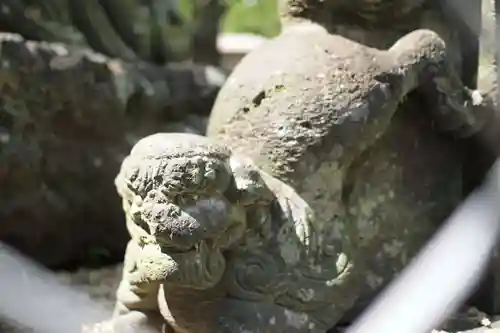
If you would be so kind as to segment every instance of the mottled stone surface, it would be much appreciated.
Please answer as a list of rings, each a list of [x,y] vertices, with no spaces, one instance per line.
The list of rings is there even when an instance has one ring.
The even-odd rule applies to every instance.
[[[156,131],[189,131],[199,133],[204,129],[203,115],[225,77],[213,67],[174,63],[163,68],[141,63],[128,63],[106,57],[92,51],[62,44],[28,41],[14,34],[0,34],[0,42],[0,189],[0,238],[50,267],[83,260],[87,262],[122,256],[127,237],[122,221],[123,216],[112,183],[124,156],[139,138]],[[187,126],[198,122],[197,128]]]
[[[396,15],[397,29],[384,30],[381,20],[364,19],[355,27],[325,21],[313,8],[325,9],[329,2],[290,1],[289,5],[306,4],[308,15],[290,15],[283,33],[246,57],[237,67],[220,94],[214,110],[214,124],[210,129],[211,140],[195,136],[159,134],[145,138],[134,147],[122,166],[116,185],[122,199],[131,238],[127,250],[124,273],[117,295],[114,323],[126,322],[134,314],[153,323],[162,317],[171,330],[179,332],[323,332],[366,301],[399,272],[460,200],[462,187],[461,155],[458,144],[441,132],[468,136],[481,129],[487,118],[483,116],[484,108],[469,107],[478,103],[478,96],[465,88],[459,79],[461,66],[460,40],[437,8],[401,8],[403,16]],[[378,13],[398,12],[396,6],[418,5],[422,2],[395,2],[390,6],[374,0]],[[432,28],[435,32],[420,30],[398,38],[420,27]],[[368,40],[370,45],[390,49],[386,52],[367,47]],[[362,44],[338,36],[348,36]],[[304,17],[319,19],[311,23]]]
[[[410,31],[420,28],[432,29],[447,43],[447,59],[458,75],[462,74],[464,55],[464,37],[443,2],[405,1],[283,1],[282,14],[284,33],[263,47],[246,56],[229,77],[218,97],[210,118],[207,133],[250,155],[260,167],[273,169],[272,174],[287,181],[291,179],[301,195],[321,217],[335,222],[347,208],[353,225],[371,231],[361,233],[358,244],[366,244],[366,254],[370,284],[375,291],[413,256],[427,238],[460,201],[463,195],[463,161],[465,156],[462,142],[440,131],[429,111],[435,109],[434,98],[421,91],[411,92],[399,105],[387,128],[378,132],[375,139],[366,143],[348,166],[339,162],[339,156],[349,150],[334,136],[317,145],[312,155],[317,161],[303,163],[303,168],[296,168],[296,156],[286,156],[288,148],[277,139],[280,132],[291,132],[286,137],[298,136],[298,122],[289,119],[307,117],[302,110],[317,110],[319,119],[333,105],[332,98],[338,93],[328,80],[328,65],[322,62],[321,50],[327,49],[326,44],[305,28],[301,22],[311,21],[319,24],[328,31],[379,49],[387,49],[399,38]],[[346,100],[351,98],[350,92],[344,92]],[[337,136],[341,137],[346,130],[342,129]],[[376,253],[378,257],[372,258],[369,253]],[[309,155],[303,160],[313,161]],[[466,64],[473,69],[477,64]]]
[[[160,316],[174,332],[323,332],[337,323],[367,293],[372,293],[393,278],[427,239],[450,207],[440,203],[444,190],[459,191],[448,179],[438,182],[425,174],[425,166],[412,161],[421,174],[417,181],[405,175],[401,168],[411,155],[393,154],[402,142],[386,141],[386,135],[402,136],[391,124],[399,120],[394,114],[400,102],[412,91],[424,87],[420,93],[428,98],[439,97],[427,118],[434,117],[446,130],[465,135],[480,129],[484,122],[480,96],[464,87],[450,64],[443,40],[431,30],[417,30],[401,38],[387,51],[378,50],[329,33],[319,25],[305,23],[287,32],[249,56],[242,66],[256,67],[260,55],[281,74],[262,81],[265,86],[228,125],[222,127],[214,139],[194,135],[161,133],[146,137],[137,143],[124,161],[115,182],[121,197],[131,239],[127,248],[123,277],[117,292],[118,301],[115,310],[115,331],[133,316],[155,322]],[[227,83],[237,95],[246,88],[255,89],[253,85],[242,87],[234,80]],[[289,55],[279,63],[281,51]]]
[[[136,313],[145,313],[151,322],[161,313],[164,321],[176,331],[202,332],[257,332],[263,329],[282,332],[302,332],[305,327],[313,333],[327,330],[320,318],[309,318],[307,312],[314,312],[328,304],[328,297],[350,273],[350,265],[345,255],[330,247],[306,204],[292,188],[259,170],[246,157],[233,155],[223,145],[200,136],[181,134],[157,134],[140,140],[125,160],[116,181],[117,188],[122,198],[131,239],[126,253],[123,277],[117,292],[118,302],[115,311],[115,324],[119,325]]]

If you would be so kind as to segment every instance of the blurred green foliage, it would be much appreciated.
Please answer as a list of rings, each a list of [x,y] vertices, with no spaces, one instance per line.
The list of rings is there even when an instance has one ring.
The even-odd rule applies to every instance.
[[[251,33],[262,35],[268,37],[274,37],[280,32],[280,24],[277,11],[277,5],[275,0],[237,0],[232,2],[222,21],[222,30],[226,32]]]
[[[276,36],[280,30],[277,8],[277,0],[193,0],[1,0],[2,8],[0,12],[0,30],[21,34],[26,39],[51,42],[61,42],[76,45],[88,46],[105,55],[131,61],[142,60],[159,64],[191,58],[194,55],[217,53],[209,48],[214,42],[218,24],[221,32],[250,33],[270,37]]]
[[[280,23],[278,18],[277,5],[277,0],[220,0],[224,1],[228,9],[224,15],[221,24],[221,28],[223,32],[250,33],[261,35],[267,37],[274,37],[280,32]],[[180,0],[181,11],[189,20],[193,11],[193,6],[194,0]]]

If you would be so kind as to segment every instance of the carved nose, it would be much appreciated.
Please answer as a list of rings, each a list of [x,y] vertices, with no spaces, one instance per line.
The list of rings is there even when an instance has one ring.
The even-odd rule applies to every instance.
[[[230,203],[220,198],[212,198],[208,199],[201,199],[192,204],[181,208],[171,203],[163,204],[156,204],[143,214],[145,219],[148,223],[151,235],[164,244],[183,250],[188,250],[203,240],[210,239],[218,236],[224,232],[231,222],[230,217],[232,211]]]

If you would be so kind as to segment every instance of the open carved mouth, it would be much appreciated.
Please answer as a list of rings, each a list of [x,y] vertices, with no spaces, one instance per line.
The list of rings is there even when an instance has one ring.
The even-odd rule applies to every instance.
[[[193,247],[185,248],[180,248],[169,245],[159,241],[158,243],[160,246],[163,252],[170,254],[183,254],[191,252],[196,250],[198,246],[196,245],[191,246]]]
[[[140,264],[143,270],[150,275],[146,278],[152,281],[166,282],[185,287],[200,289],[210,288],[220,280],[225,269],[225,260],[221,252],[217,249],[207,247],[206,243],[202,241],[190,250],[177,250],[171,251],[154,244],[147,245],[143,248],[146,252]]]

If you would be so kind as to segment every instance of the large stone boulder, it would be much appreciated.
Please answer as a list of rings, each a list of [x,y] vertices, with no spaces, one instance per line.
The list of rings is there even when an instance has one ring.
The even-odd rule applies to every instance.
[[[117,256],[122,257],[127,237],[119,200],[114,188],[113,181],[122,160],[136,140],[153,132],[167,131],[202,132],[204,127],[204,116],[209,110],[216,93],[225,78],[216,68],[189,64],[173,64],[162,68],[142,63],[126,63],[79,47],[53,43],[28,41],[15,34],[0,34],[0,41],[0,211],[0,239],[47,265],[56,266]]]

